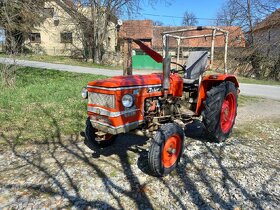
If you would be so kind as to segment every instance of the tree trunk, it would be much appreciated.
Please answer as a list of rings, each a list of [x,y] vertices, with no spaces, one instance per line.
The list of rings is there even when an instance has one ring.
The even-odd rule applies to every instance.
[[[95,63],[99,64],[101,60],[100,57],[101,52],[100,51],[100,46],[97,46],[94,51],[93,53],[94,57],[93,56],[94,63]]]
[[[271,70],[270,68],[269,79],[274,79],[272,80],[279,81],[280,79],[280,53],[278,57],[276,61],[275,59],[275,63],[272,68]]]
[[[247,15],[249,23],[249,41],[252,47],[254,47],[254,43],[253,30],[253,24],[251,7],[251,0],[247,0]]]
[[[253,68],[253,72],[254,72],[257,79],[261,79],[262,77],[262,73],[261,64],[262,60],[258,53],[259,52],[253,52],[253,54],[251,56],[251,63]]]

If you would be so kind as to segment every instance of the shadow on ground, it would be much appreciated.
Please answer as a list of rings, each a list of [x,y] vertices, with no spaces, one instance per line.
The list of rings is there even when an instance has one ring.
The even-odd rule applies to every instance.
[[[28,199],[41,199],[42,194],[51,197],[59,196],[64,202],[60,205],[56,203],[58,208],[74,207],[81,209],[89,207],[109,209],[122,209],[177,208],[184,209],[192,207],[199,209],[217,208],[217,204],[223,209],[231,209],[239,205],[238,201],[234,199],[229,189],[233,186],[242,193],[243,197],[259,209],[263,208],[261,199],[257,198],[232,175],[229,170],[237,170],[227,168],[223,163],[225,146],[230,148],[231,144],[224,144],[216,147],[210,146],[204,134],[202,124],[196,121],[186,127],[186,135],[195,139],[186,141],[186,150],[194,141],[200,141],[204,150],[199,152],[190,159],[185,151],[177,171],[165,178],[156,178],[148,175],[146,139],[138,136],[130,135],[120,135],[113,146],[106,148],[99,148],[94,145],[89,145],[91,152],[80,142],[84,141],[78,134],[63,138],[59,124],[52,114],[42,108],[42,113],[51,119],[51,129],[41,128],[49,135],[51,131],[52,138],[45,139],[44,143],[33,141],[26,147],[17,144],[17,140],[25,128],[19,130],[17,136],[12,139],[2,134],[2,138],[8,143],[8,149],[22,165],[17,167],[6,166],[0,173],[9,171],[9,174],[17,174],[19,179],[27,175],[36,177],[31,184],[27,181],[20,184],[15,180],[11,179],[7,182],[0,182],[1,189],[17,191],[26,190],[30,195]],[[221,184],[224,189],[222,194],[218,191],[212,176],[205,172],[206,165],[198,165],[198,160],[207,156],[213,158],[221,175]],[[13,202],[7,203],[1,207],[12,208],[18,206],[21,201],[19,196]],[[253,169],[255,163],[244,166],[244,170],[249,168]],[[197,181],[204,185],[203,190],[198,186]],[[265,180],[263,188],[270,181]],[[186,201],[186,195],[191,199]],[[271,198],[273,202],[278,202]]]

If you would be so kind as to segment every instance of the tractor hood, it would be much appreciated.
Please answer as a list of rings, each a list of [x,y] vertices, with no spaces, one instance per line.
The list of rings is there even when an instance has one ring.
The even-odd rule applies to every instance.
[[[161,73],[153,73],[155,74],[143,75],[136,75],[120,76],[116,76],[108,79],[98,80],[93,81],[88,83],[89,86],[93,86],[111,88],[123,87],[132,86],[136,86],[153,85],[162,84],[163,80],[163,74]]]

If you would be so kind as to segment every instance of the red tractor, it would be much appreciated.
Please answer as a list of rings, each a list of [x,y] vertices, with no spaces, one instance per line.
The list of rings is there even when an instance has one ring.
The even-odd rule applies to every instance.
[[[110,144],[118,134],[132,132],[150,137],[152,140],[148,158],[149,166],[154,175],[159,176],[163,176],[171,172],[177,165],[183,152],[184,144],[184,128],[186,123],[195,118],[200,119],[205,126],[206,132],[209,138],[214,141],[221,142],[225,140],[231,132],[235,121],[237,109],[237,96],[239,85],[235,76],[226,73],[228,32],[222,29],[214,27],[196,27],[182,30],[164,32],[163,37],[164,47],[163,56],[150,48],[138,40],[133,40],[145,52],[152,57],[155,61],[163,63],[163,73],[156,73],[145,75],[138,75],[118,76],[107,79],[91,81],[83,91],[82,96],[88,99],[88,117],[86,123],[85,136],[87,140],[102,146]],[[180,41],[186,39],[212,37],[212,45],[210,57],[210,67],[213,63],[215,38],[217,36],[224,36],[225,40],[225,45],[224,74],[203,75],[207,67],[208,61],[208,51],[193,51],[189,53],[186,63],[182,65],[178,62],[179,54],[177,58],[177,62],[171,62],[169,50],[170,39],[176,39],[180,49]],[[195,31],[211,30],[212,33],[185,37],[176,35],[188,31]],[[180,105],[187,104],[187,111]],[[171,69],[171,65],[176,65],[176,69]]]

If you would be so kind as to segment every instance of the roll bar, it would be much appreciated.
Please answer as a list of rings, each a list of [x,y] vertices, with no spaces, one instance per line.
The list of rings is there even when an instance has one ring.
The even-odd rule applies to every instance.
[[[214,60],[215,39],[218,36],[224,36],[225,44],[224,65],[224,72],[226,75],[227,71],[227,63],[228,43],[228,38],[229,32],[223,29],[217,27],[205,26],[200,26],[198,27],[191,27],[186,29],[182,29],[170,31],[167,31],[162,33],[163,39],[163,47],[164,45],[163,52],[163,57],[165,58],[169,53],[169,48],[167,47],[169,42],[169,38],[175,38],[177,41],[178,48],[178,52],[179,52],[181,45],[181,40],[188,39],[201,38],[212,37],[211,48],[210,68],[212,68]],[[192,36],[181,36],[175,35],[173,34],[191,31],[201,31],[203,30],[212,30],[211,34],[200,35]],[[179,60],[179,53],[177,53],[177,64]]]

